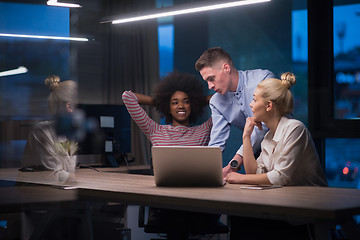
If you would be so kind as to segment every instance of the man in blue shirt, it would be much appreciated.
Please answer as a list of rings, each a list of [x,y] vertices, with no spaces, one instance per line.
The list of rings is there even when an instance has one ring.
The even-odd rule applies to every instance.
[[[219,146],[224,150],[226,146],[226,142],[229,137],[231,124],[242,130],[243,130],[247,117],[252,117],[252,111],[250,105],[253,98],[253,93],[257,85],[265,79],[276,77],[273,73],[267,70],[258,69],[254,70],[239,71],[234,67],[233,62],[229,54],[220,47],[215,47],[207,50],[200,56],[195,65],[196,70],[199,71],[202,77],[208,84],[209,89],[213,89],[216,93],[212,97],[209,104],[211,109],[213,125],[210,138],[209,146]],[[229,164],[223,168],[223,175],[225,178],[228,173],[239,170],[243,160],[243,146],[241,146]],[[262,139],[267,131],[267,127],[263,124],[261,129],[256,127],[251,135],[251,140],[255,154],[259,152]]]

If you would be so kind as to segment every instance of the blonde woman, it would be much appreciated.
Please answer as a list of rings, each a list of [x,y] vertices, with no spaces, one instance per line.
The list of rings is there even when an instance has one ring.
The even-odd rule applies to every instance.
[[[55,129],[55,123],[52,119],[51,121],[43,121],[36,124],[29,135],[25,149],[22,163],[22,167],[32,168],[35,170],[49,170],[51,171],[50,175],[56,180],[63,182],[69,178],[69,175],[75,171],[76,159],[75,153],[77,149],[77,144],[74,142],[69,140],[64,136],[57,136]],[[51,74],[45,81],[51,92],[48,98],[48,107],[51,114],[55,116],[65,114],[71,114],[74,110],[77,99],[77,83],[69,80],[61,82],[59,77]]]
[[[254,116],[247,118],[243,134],[244,155],[243,155],[246,174],[242,174],[233,172],[226,177],[226,181],[230,183],[264,184],[285,185],[327,186],[327,182],[320,165],[319,159],[310,134],[303,123],[290,117],[293,110],[293,96],[289,89],[296,83],[295,76],[291,73],[285,73],[281,76],[281,80],[273,78],[267,79],[259,83],[253,94],[253,100],[250,104]],[[261,154],[256,160],[254,156],[250,137],[255,127],[261,129],[261,122],[265,123],[269,130],[261,144]]]
[[[302,122],[292,118],[291,114],[293,110],[293,96],[289,89],[296,83],[295,76],[291,73],[285,73],[281,76],[281,80],[273,78],[267,79],[259,83],[253,94],[253,100],[250,104],[253,113],[253,117],[247,118],[243,133],[243,161],[246,174],[242,174],[234,172],[228,174],[224,179],[229,183],[262,184],[280,185],[327,186],[327,182],[322,171],[316,150],[309,132]],[[245,218],[240,217],[230,216],[229,220],[231,225],[230,236],[230,240],[241,239],[266,239],[270,236],[276,236],[277,239],[294,239],[298,240],[309,239],[312,228],[311,224],[298,223],[294,224],[286,221]],[[266,134],[261,144],[261,153],[256,160],[254,156],[250,136],[255,128],[261,128],[261,122],[265,123],[269,130]]]

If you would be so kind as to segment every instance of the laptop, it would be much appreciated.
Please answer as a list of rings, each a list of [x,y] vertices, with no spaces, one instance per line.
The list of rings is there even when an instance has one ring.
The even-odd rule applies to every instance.
[[[222,170],[222,152],[220,147],[194,146],[152,146],[152,155],[153,167],[155,182],[156,186],[177,186],[210,187],[223,186],[224,184]]]

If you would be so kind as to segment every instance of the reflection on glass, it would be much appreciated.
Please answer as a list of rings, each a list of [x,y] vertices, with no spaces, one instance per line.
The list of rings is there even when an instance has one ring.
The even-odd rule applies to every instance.
[[[334,86],[334,117],[338,119],[351,119],[360,118],[360,33],[359,29],[360,23],[360,0],[358,3],[345,5],[334,5],[334,21],[333,25],[334,35],[334,73],[335,77]]]
[[[0,118],[1,133],[0,148],[0,167],[19,167],[27,138],[29,130],[36,121],[48,119],[49,115],[47,111],[46,100],[48,93],[47,89],[43,85],[43,81],[50,73],[57,73],[64,79],[69,79],[70,45],[68,41],[49,40],[18,38],[4,37],[0,36],[0,72],[12,69],[16,69],[20,66],[26,67],[29,71],[23,74],[0,76],[0,107],[1,111]],[[4,2],[0,2],[0,33],[6,33],[40,35],[69,36],[70,30],[70,13],[68,8],[56,8],[38,4],[27,4]]]
[[[15,69],[21,66],[25,66],[29,71],[24,74],[1,77],[0,82],[0,106],[2,110],[1,118],[20,118],[27,119],[31,116],[36,116],[39,118],[43,118],[46,112],[46,97],[48,94],[42,85],[42,80],[52,73],[56,73],[65,79],[69,79],[69,71],[70,45],[68,41],[47,40],[35,39],[4,37],[0,36],[0,72],[11,69]],[[6,3],[0,2],[0,33],[7,33],[37,35],[68,36],[70,31],[69,13],[69,9],[49,7],[45,5],[10,3]]]
[[[66,135],[59,135],[57,131],[57,126],[54,120],[42,121],[35,125],[29,135],[27,143],[25,148],[22,165],[22,171],[49,171],[48,178],[51,180],[62,182],[68,181],[75,172],[76,160],[76,153],[78,149],[78,143],[70,138]],[[54,118],[69,116],[74,113],[77,100],[77,83],[69,80],[61,82],[58,76],[52,75],[45,80],[45,84],[50,88],[51,92],[48,99],[48,107]]]

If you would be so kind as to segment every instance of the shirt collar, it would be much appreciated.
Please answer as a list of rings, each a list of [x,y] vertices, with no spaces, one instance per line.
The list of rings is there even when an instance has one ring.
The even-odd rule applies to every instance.
[[[231,95],[235,96],[238,100],[242,98],[243,87],[244,87],[243,85],[244,81],[243,76],[240,71],[238,71],[239,73],[239,78],[236,91],[234,92],[229,92]]]
[[[279,142],[282,138],[283,137],[282,134],[282,130],[284,127],[285,121],[286,123],[287,118],[283,116],[280,120],[277,127],[274,135],[272,140],[276,142]]]
[[[238,71],[239,75],[239,78],[237,87],[236,92],[242,92],[244,84],[244,77],[241,71]]]

